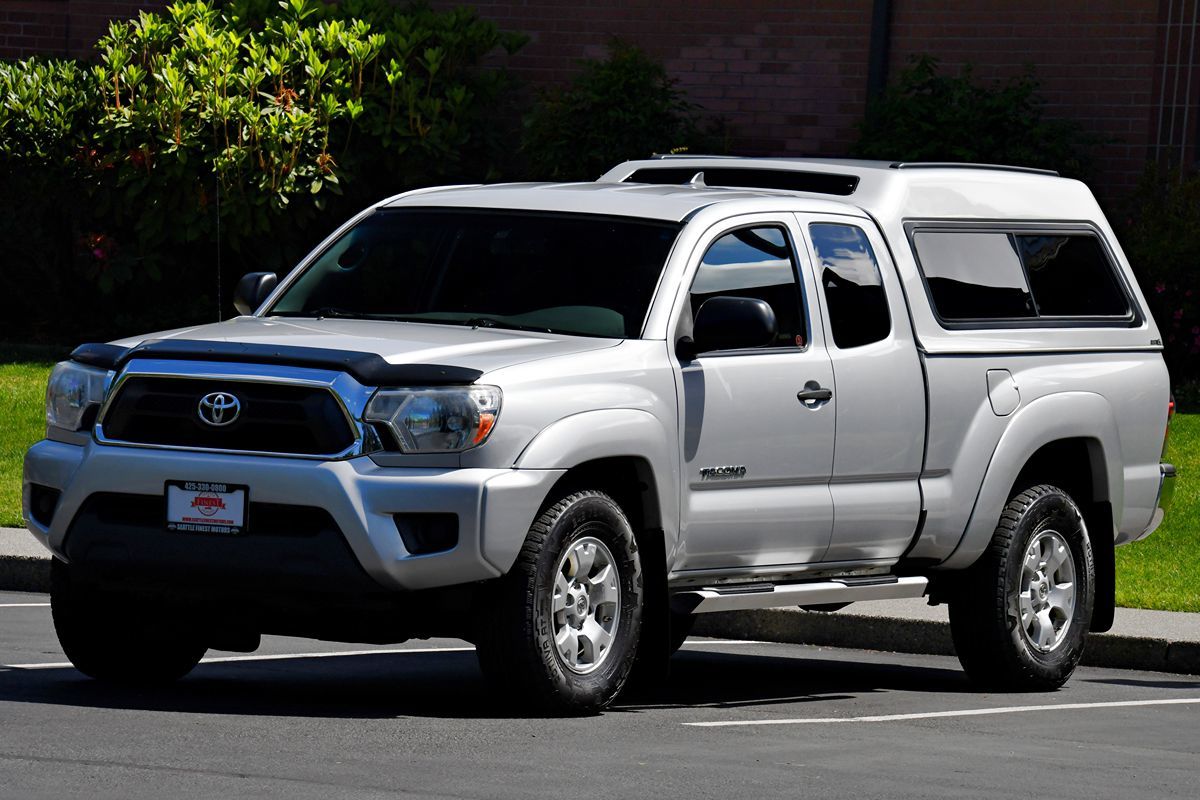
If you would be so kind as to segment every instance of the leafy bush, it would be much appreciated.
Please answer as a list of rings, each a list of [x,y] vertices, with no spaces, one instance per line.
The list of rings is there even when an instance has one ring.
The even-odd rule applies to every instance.
[[[89,321],[81,313],[65,315],[81,330],[52,331],[46,319],[37,335],[57,338],[128,329],[216,316],[218,286],[250,268],[284,270],[348,213],[382,196],[431,182],[486,175],[500,150],[490,131],[492,116],[507,84],[504,72],[474,68],[495,48],[519,48],[521,41],[464,9],[438,13],[421,4],[400,9],[384,0],[348,0],[334,5],[311,0],[236,0],[219,9],[207,0],[180,0],[160,14],[141,13],[136,20],[114,22],[96,47],[98,62],[88,69],[70,62],[27,61],[0,65],[0,234],[22,240],[24,280],[34,294],[28,323],[48,316],[44,301],[49,285],[67,291],[53,296],[69,306],[73,290],[83,290],[79,310],[113,308],[117,317]]]
[[[914,58],[909,66],[870,106],[853,154],[866,158],[909,161],[940,161],[990,163],[1051,169],[1072,177],[1086,177],[1090,168],[1090,149],[1100,142],[1072,121],[1045,118],[1044,101],[1037,95],[1041,85],[1032,72],[1003,83],[984,85],[976,82],[969,65],[958,76],[941,75],[937,59],[925,54]]]
[[[1200,270],[1196,269],[1200,261],[1200,175],[1152,167],[1146,172],[1131,200],[1121,228],[1120,238],[1162,332],[1173,383],[1180,388],[1180,399],[1188,399],[1190,408],[1196,408],[1200,401],[1195,384],[1184,390],[1184,383],[1200,380]]]
[[[583,61],[581,71],[568,86],[543,91],[532,113],[526,118],[523,146],[533,178],[552,180],[593,180],[619,162],[658,153],[685,151],[724,152],[720,122],[702,122],[697,106],[688,101],[661,64],[636,47],[614,39],[608,59]]]

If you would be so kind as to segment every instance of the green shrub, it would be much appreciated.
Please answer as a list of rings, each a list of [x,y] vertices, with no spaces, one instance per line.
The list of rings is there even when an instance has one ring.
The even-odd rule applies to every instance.
[[[1121,226],[1120,238],[1162,333],[1173,384],[1179,389],[1179,399],[1195,410],[1200,402],[1195,382],[1200,380],[1200,268],[1200,174],[1183,173],[1151,166],[1147,170],[1129,204]]]
[[[884,92],[871,103],[853,153],[859,157],[903,161],[940,161],[989,163],[1050,169],[1072,177],[1086,177],[1091,167],[1090,150],[1100,141],[1084,132],[1076,122],[1046,118],[1044,102],[1039,95],[1040,83],[1031,72],[1006,82],[987,85],[977,83],[969,65],[958,76],[942,75],[936,58],[924,55],[913,58],[912,62]]]
[[[204,0],[187,0],[172,4],[161,15],[142,12],[136,20],[114,22],[96,47],[97,62],[88,69],[69,62],[28,61],[0,65],[0,234],[22,240],[23,258],[3,268],[32,270],[22,278],[34,293],[58,286],[57,299],[68,307],[56,332],[32,310],[27,322],[38,336],[61,338],[217,317],[217,289],[248,269],[284,270],[347,214],[382,196],[432,182],[485,176],[500,151],[490,121],[507,85],[503,71],[475,69],[496,48],[515,49],[522,42],[464,9],[436,13],[423,4],[399,8],[383,0],[346,0],[335,5],[309,0],[237,0],[219,8]],[[219,309],[228,316],[228,289]]]
[[[592,180],[621,161],[662,153],[689,150],[701,152],[724,152],[719,122],[702,123],[697,106],[689,102],[661,65],[636,47],[614,39],[607,59],[583,61],[579,72],[568,86],[542,91],[539,102],[526,118],[523,146],[531,175],[538,180]]]

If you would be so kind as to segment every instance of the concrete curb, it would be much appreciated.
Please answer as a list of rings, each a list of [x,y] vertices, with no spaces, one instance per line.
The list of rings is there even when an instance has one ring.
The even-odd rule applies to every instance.
[[[16,528],[0,528],[0,590],[44,592],[49,591],[51,555],[27,530]]]
[[[843,612],[826,613],[786,609],[724,612],[699,615],[693,630],[694,635],[718,638],[755,640],[936,655],[954,655],[948,623],[925,620],[859,615]],[[1090,637],[1082,664],[1092,666],[1200,675],[1200,643],[1112,634],[1097,634]]]
[[[7,556],[0,556],[0,591],[44,592],[48,592],[50,587],[50,557]]]

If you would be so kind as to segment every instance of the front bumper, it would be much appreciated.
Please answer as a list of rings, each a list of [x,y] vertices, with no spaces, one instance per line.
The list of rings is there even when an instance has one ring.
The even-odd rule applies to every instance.
[[[68,532],[91,496],[118,494],[161,498],[166,480],[216,481],[250,486],[250,502],[324,508],[362,570],[382,590],[422,590],[500,577],[512,564],[540,505],[563,470],[465,469],[381,467],[365,456],[336,462],[109,446],[92,441],[81,446],[46,440],[34,445],[24,458],[23,509],[28,529],[59,558],[69,561]],[[178,534],[162,529],[161,537],[185,537],[170,541],[167,557],[184,562],[191,558],[206,566],[223,559],[245,576],[279,577],[289,572],[288,560],[276,558],[255,539],[252,518],[241,548],[237,537]],[[392,516],[399,513],[454,513],[459,521],[458,545],[447,551],[423,555],[407,553]],[[51,517],[30,512],[34,484],[60,492]],[[81,516],[77,525],[88,524],[89,515]]]
[[[1173,501],[1177,472],[1174,466],[1163,462],[1160,466],[1160,481],[1155,510],[1149,525],[1140,538],[1147,536],[1155,531],[1162,522]]]

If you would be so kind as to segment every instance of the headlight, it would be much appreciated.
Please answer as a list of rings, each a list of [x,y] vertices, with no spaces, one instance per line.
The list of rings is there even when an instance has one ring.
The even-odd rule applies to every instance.
[[[94,415],[87,412],[98,408],[103,399],[109,372],[88,367],[66,360],[56,365],[48,381],[45,404],[47,424],[67,430],[77,431],[87,426],[94,419]]]
[[[404,453],[460,452],[482,444],[490,434],[500,410],[501,390],[493,385],[444,388],[380,389],[371,399],[364,414],[364,421],[382,424],[390,432]]]

